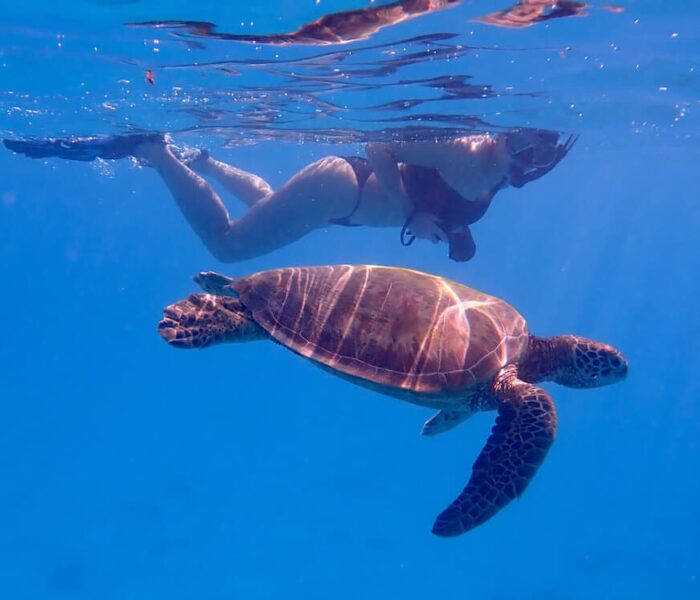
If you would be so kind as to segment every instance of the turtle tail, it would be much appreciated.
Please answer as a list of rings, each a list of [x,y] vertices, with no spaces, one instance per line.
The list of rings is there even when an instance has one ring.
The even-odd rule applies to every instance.
[[[200,293],[191,295],[187,298],[164,308],[164,317],[158,325],[158,331],[162,338],[174,347],[187,349],[202,348],[219,343],[251,341],[268,337],[264,331],[253,319],[249,311],[235,298]]]

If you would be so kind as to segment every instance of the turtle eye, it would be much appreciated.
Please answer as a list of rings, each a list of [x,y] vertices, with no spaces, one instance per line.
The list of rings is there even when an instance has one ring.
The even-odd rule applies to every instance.
[[[596,387],[611,384],[624,378],[627,374],[628,367],[627,362],[619,351],[608,345],[593,341],[579,339],[574,348],[574,366],[578,387]]]

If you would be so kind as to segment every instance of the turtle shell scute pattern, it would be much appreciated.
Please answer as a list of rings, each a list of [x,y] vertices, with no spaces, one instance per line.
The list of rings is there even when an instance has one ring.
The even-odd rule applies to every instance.
[[[503,366],[518,359],[526,348],[528,334],[525,320],[504,301],[442,278],[411,270],[387,267],[339,265],[338,266],[288,268],[261,272],[235,281],[232,286],[255,320],[276,340],[301,355],[342,373],[380,385],[429,395],[450,395],[488,380]]]

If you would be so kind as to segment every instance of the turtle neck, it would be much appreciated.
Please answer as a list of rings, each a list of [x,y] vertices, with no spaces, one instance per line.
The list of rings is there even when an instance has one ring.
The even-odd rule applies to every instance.
[[[557,336],[545,338],[530,335],[526,357],[518,364],[518,377],[524,381],[531,383],[537,383],[543,381],[551,381],[555,379],[557,374],[562,368],[562,357],[567,354],[562,352],[563,346],[569,343],[566,336]]]

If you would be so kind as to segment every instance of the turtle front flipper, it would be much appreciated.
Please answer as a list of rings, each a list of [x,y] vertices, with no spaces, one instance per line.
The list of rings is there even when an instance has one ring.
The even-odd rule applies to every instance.
[[[512,365],[501,370],[493,385],[493,391],[498,401],[498,416],[489,439],[472,468],[472,474],[467,486],[453,503],[438,516],[433,527],[433,533],[440,536],[453,536],[461,534],[483,523],[523,492],[544,459],[555,437],[557,422],[556,411],[551,397],[542,389],[518,379],[516,368]]]
[[[159,334],[171,345],[180,348],[201,348],[219,343],[230,342],[242,342],[268,338],[267,334],[255,321],[239,300],[233,298],[208,294],[192,294],[188,298],[164,308],[164,317],[158,325]]]

